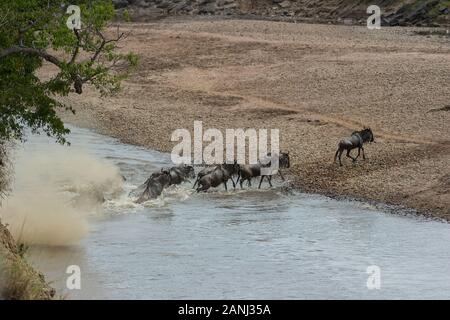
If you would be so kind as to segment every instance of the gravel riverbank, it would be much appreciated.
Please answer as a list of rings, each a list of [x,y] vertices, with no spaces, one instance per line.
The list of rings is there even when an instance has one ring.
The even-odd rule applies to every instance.
[[[193,129],[194,120],[203,121],[203,128],[280,128],[282,150],[289,150],[292,156],[291,180],[301,190],[336,196],[351,197],[405,206],[436,217],[450,220],[450,90],[450,44],[447,37],[417,35],[418,29],[397,27],[371,31],[364,27],[298,24],[278,22],[213,19],[209,21],[191,19],[166,22],[123,24],[122,29],[132,32],[123,44],[124,50],[136,52],[140,57],[140,64],[136,73],[124,83],[124,91],[113,97],[100,97],[87,89],[84,95],[71,95],[65,101],[77,110],[77,115],[63,114],[66,121],[92,128],[131,143],[163,151],[171,151],[175,143],[170,142],[171,133],[178,128]],[[338,140],[365,126],[372,127],[377,143],[366,146],[367,160],[353,164],[345,158],[343,168],[332,163]],[[52,74],[49,66],[43,70],[44,74]]]

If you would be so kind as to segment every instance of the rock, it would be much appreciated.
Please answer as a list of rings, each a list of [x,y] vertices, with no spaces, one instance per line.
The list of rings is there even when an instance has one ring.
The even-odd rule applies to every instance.
[[[214,13],[217,9],[217,7],[215,3],[209,3],[205,5],[199,11],[200,14],[210,14]]]
[[[157,7],[163,9],[167,9],[170,5],[171,7],[171,2],[169,1],[162,1],[161,3],[157,5]]]
[[[112,0],[114,7],[118,9],[127,7],[130,3],[126,0]]]
[[[289,8],[291,6],[291,2],[288,0],[284,0],[284,1],[279,3],[278,5],[283,8]]]
[[[441,10],[440,8],[440,13],[446,15],[448,15],[450,13],[450,9],[448,8],[442,8]]]
[[[151,8],[133,7],[135,8],[130,8],[130,14],[134,22],[135,21],[148,21],[159,18],[160,17],[166,15],[165,10],[158,8]]]
[[[285,0],[281,2],[278,5],[282,8],[287,8],[291,6],[291,2],[289,0]]]
[[[205,4],[211,3],[216,1],[214,0],[199,0],[198,2],[198,6],[207,5]]]
[[[136,5],[140,7],[146,8],[150,7],[150,4],[148,3],[144,0],[141,0],[137,2]]]
[[[237,8],[237,4],[235,3],[228,3],[230,4],[226,4],[221,7],[224,9],[232,9]]]
[[[180,11],[187,7],[189,5],[184,1],[183,1],[179,3],[174,5],[175,6],[171,7],[170,11],[171,13],[175,13]]]

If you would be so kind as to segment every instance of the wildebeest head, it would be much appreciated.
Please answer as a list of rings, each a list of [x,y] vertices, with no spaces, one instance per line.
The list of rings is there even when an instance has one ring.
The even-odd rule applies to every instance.
[[[161,169],[161,171],[152,179],[155,181],[159,183],[163,186],[167,186],[171,184],[172,182],[172,178],[169,171],[165,169]]]
[[[369,128],[365,128],[365,129],[361,131],[361,135],[364,141],[367,142],[375,142],[373,133],[371,129]]]
[[[195,178],[195,171],[193,166],[187,165],[185,164],[180,167],[180,168],[184,175],[189,178]]]
[[[160,171],[152,173],[150,177],[151,178],[156,178],[162,175],[169,174],[169,171],[167,169],[163,168],[161,168]]]
[[[239,170],[239,165],[235,159],[233,163],[226,163],[221,165],[221,167],[229,172],[229,174],[233,175],[238,174]]]

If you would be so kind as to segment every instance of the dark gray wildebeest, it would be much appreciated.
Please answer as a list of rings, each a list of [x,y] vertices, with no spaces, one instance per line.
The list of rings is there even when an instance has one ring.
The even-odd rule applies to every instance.
[[[196,186],[201,178],[211,173],[216,170],[216,169],[220,167],[220,165],[216,165],[212,166],[206,167],[199,171],[197,175],[197,178],[194,183],[193,188],[194,190]]]
[[[235,187],[235,182],[233,178],[234,175],[238,175],[239,167],[239,165],[237,165],[237,161],[235,159],[234,164],[229,164],[215,165],[207,167],[198,172],[196,181],[194,183],[193,188],[195,189],[196,186],[201,178],[213,172],[217,169],[223,167],[226,171],[231,173],[231,174],[230,178],[233,184],[234,189]]]
[[[239,166],[236,162],[233,164],[224,164],[217,166],[210,172],[204,175],[198,179],[198,185],[197,192],[206,191],[212,187],[217,187],[224,183],[225,190],[228,190],[227,185],[228,180],[232,179],[233,186],[235,189],[235,183],[232,176],[238,174],[239,170]]]
[[[367,142],[374,142],[374,136],[370,128],[367,128],[360,131],[355,131],[350,135],[352,136],[342,139],[339,143],[338,149],[335,154],[334,163],[338,157],[340,166],[342,166],[341,157],[344,150],[347,150],[346,156],[352,159],[354,163],[360,155],[362,149],[363,159],[365,159],[365,156],[363,144]],[[358,153],[356,157],[352,157],[350,154],[350,151],[357,148],[358,148]]]
[[[174,185],[180,184],[191,179],[195,178],[195,171],[193,167],[188,165],[183,164],[169,169],[168,170],[171,177],[171,184],[176,184]]]
[[[144,202],[150,199],[154,199],[158,197],[166,187],[168,187],[171,185],[176,185],[195,177],[194,169],[192,166],[184,165],[179,166],[170,168],[171,169],[161,169],[161,171],[153,173],[151,175],[143,185],[145,188],[142,194],[136,202],[140,203]]]
[[[136,202],[138,203],[142,203],[151,199],[155,199],[161,194],[165,187],[170,186],[171,182],[171,176],[168,170],[161,169],[161,172],[152,173],[151,175],[144,184],[145,188],[142,194]]]
[[[266,175],[261,175],[261,169],[265,168],[269,169],[271,165],[272,154],[269,153],[264,161],[260,161],[256,164],[250,165],[241,165],[239,170],[238,179],[236,183],[240,183],[241,188],[243,188],[243,182],[247,180],[248,186],[251,186],[251,179],[261,176],[260,182],[258,188],[260,188],[263,181],[265,177],[269,183],[270,187],[272,187],[272,176],[278,173],[284,182],[285,179],[280,169],[283,168],[290,168],[290,161],[289,152],[285,153],[281,152],[278,156],[279,163],[279,167],[270,174]]]

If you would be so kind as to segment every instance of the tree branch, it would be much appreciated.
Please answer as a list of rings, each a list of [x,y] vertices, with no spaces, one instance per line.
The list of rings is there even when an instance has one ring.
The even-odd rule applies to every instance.
[[[73,64],[75,61],[78,55],[80,47],[81,47],[81,38],[78,29],[73,29],[74,33],[77,39],[77,44],[74,50],[70,62],[69,60],[69,64]]]
[[[20,45],[13,46],[2,50],[0,50],[0,59],[13,54],[26,54],[38,56],[62,69],[66,66],[75,64],[81,48],[83,49],[82,36],[76,28],[74,32],[77,39],[77,43],[73,50],[70,60],[68,62],[61,60],[55,56],[50,54],[44,50],[32,47],[27,47]],[[101,40],[99,46],[92,50],[93,54],[90,58],[90,61],[99,63],[100,54],[104,51],[105,46],[109,44],[118,42],[127,35],[119,30],[117,26],[117,34],[116,38],[108,39],[102,34],[100,30],[96,29],[95,32]],[[94,80],[98,75],[109,71],[116,67],[118,61],[114,61],[110,66],[96,72],[88,77],[84,77],[76,72],[72,72],[70,76],[73,82],[74,88],[76,93],[81,94],[84,83]],[[19,30],[19,35],[23,34],[27,29],[23,29]],[[36,23],[30,23],[28,27],[32,27]]]
[[[96,31],[97,35],[102,39],[100,46],[98,47],[91,58],[92,63],[93,62],[96,61],[99,55],[102,51],[105,45],[107,45],[107,44],[120,41],[125,35],[126,34],[122,32],[121,34],[119,31],[119,25],[117,28],[117,37],[114,39],[112,39],[106,40],[106,38],[97,28]]]
[[[6,14],[0,15],[0,27],[1,27],[6,24],[7,24],[8,20],[7,22],[7,16],[8,12],[4,13]]]
[[[61,68],[63,64],[58,58],[42,50],[34,48],[15,46],[8,48],[0,51],[0,58],[4,58],[5,57],[13,54],[20,53],[29,54],[38,56],[55,65]]]

